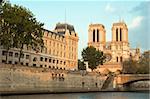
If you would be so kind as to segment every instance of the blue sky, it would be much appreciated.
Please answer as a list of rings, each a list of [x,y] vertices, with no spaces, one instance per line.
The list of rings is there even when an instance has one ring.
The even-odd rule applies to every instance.
[[[21,5],[27,8],[31,11],[32,11],[36,18],[41,22],[45,24],[44,27],[45,28],[49,30],[53,30],[57,22],[65,22],[65,11],[66,13],[66,22],[75,26],[75,30],[78,34],[79,38],[79,50],[78,54],[80,59],[81,57],[81,51],[87,46],[88,38],[88,25],[92,23],[99,23],[104,25],[106,29],[106,39],[107,41],[111,41],[111,36],[112,38],[111,31],[112,23],[117,22],[121,19],[127,24],[129,32],[129,37],[130,47],[133,48],[140,47],[142,51],[150,49],[149,39],[150,35],[150,22],[149,24],[150,18],[150,1],[144,0],[125,0],[127,1],[122,0],[118,1],[114,0],[99,1],[95,0],[94,1],[90,0],[85,1],[85,0],[80,1],[78,0],[64,0],[66,1],[60,0],[30,0],[10,0],[11,3]]]

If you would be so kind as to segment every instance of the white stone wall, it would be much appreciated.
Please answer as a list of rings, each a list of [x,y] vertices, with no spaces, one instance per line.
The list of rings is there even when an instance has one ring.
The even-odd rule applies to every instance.
[[[29,89],[35,90],[37,91],[38,89],[43,90],[54,90],[58,91],[62,89],[70,89],[75,90],[87,88],[88,89],[94,90],[95,87],[98,90],[100,90],[106,78],[106,76],[102,76],[94,75],[90,74],[82,76],[80,73],[76,73],[72,72],[73,73],[68,73],[65,71],[59,71],[44,69],[35,68],[27,67],[20,67],[16,66],[14,67],[11,65],[1,65],[0,68],[0,91],[2,91],[7,90],[5,91],[12,90],[14,91],[19,90],[31,90]],[[59,78],[59,74],[63,75],[64,80],[60,80]],[[52,73],[53,75],[57,74],[57,77],[52,78]],[[84,85],[81,84],[84,82]],[[97,86],[96,84],[97,82]]]

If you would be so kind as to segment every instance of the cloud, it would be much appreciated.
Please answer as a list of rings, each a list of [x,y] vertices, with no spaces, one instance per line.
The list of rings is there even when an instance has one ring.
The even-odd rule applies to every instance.
[[[133,28],[131,29],[139,27],[141,24],[144,18],[144,16],[138,16],[134,18],[129,26],[129,28]]]
[[[113,7],[108,3],[105,8],[105,11],[110,12],[114,12],[115,10],[115,8]]]

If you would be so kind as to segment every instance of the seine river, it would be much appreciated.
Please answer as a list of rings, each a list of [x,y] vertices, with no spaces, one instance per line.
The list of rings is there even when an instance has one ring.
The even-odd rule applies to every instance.
[[[132,92],[98,92],[94,93],[76,93],[60,94],[49,94],[33,95],[22,95],[6,96],[0,96],[0,99],[149,99],[149,93],[147,92],[148,93]]]

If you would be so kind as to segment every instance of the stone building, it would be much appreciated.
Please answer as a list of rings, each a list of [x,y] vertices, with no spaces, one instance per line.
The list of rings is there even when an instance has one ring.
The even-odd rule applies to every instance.
[[[53,31],[48,31],[50,30],[43,29],[44,33],[43,37],[44,45],[45,46],[44,49],[38,52],[30,48],[24,47],[23,52],[23,54],[21,58],[21,64],[24,65],[30,66],[47,68],[60,69],[68,70],[71,69],[77,69],[78,51],[78,36],[76,32],[75,31],[74,26],[64,23],[58,23]],[[12,48],[14,49],[9,50],[8,55],[8,61],[6,61],[10,64],[18,64],[19,50],[16,48]],[[1,45],[0,50],[0,62],[4,63],[6,60],[6,51]]]
[[[100,24],[91,24],[89,25],[88,36],[88,46],[92,46],[96,48],[96,49],[104,52],[106,56],[106,63],[98,68],[97,70],[100,71],[104,71],[102,70],[107,69],[111,71],[121,70],[122,68],[121,63],[127,59],[129,59],[131,57],[135,59],[136,60],[138,60],[140,56],[140,50],[138,48],[134,49],[130,49],[128,38],[128,30],[127,26],[124,22],[120,21],[121,22],[113,23],[112,30],[112,40],[107,42],[106,39],[106,31],[104,25]]]

